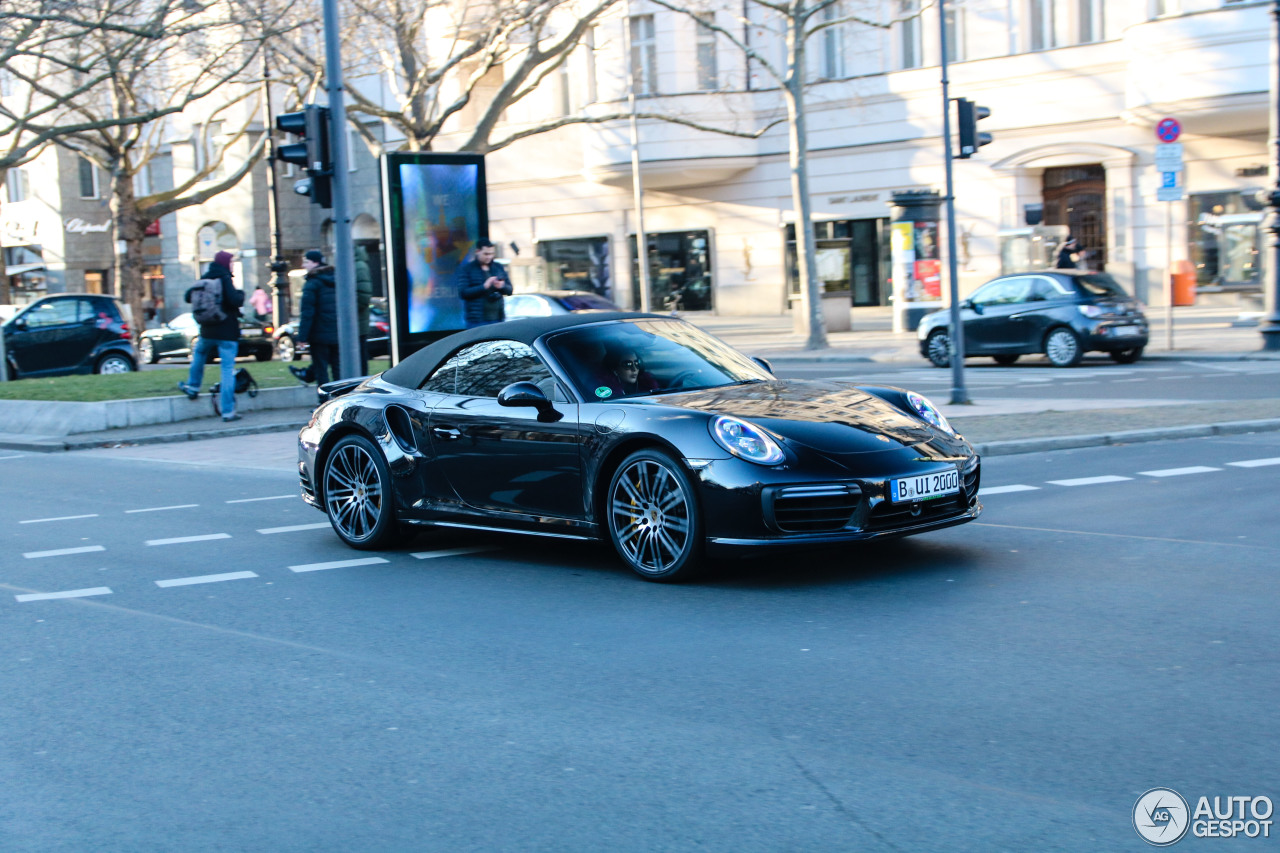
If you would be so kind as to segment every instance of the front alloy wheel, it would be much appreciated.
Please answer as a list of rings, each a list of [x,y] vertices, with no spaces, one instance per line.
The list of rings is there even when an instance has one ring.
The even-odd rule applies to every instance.
[[[360,435],[349,435],[338,442],[327,459],[321,479],[324,507],[334,530],[345,543],[356,549],[369,550],[388,546],[399,536],[399,529],[395,516],[390,474],[382,454],[372,442]]]
[[[935,367],[944,368],[950,365],[950,341],[948,332],[944,329],[939,329],[930,333],[926,341],[926,356]]]
[[[701,519],[691,482],[679,464],[665,453],[655,450],[641,450],[627,457],[614,474],[607,493],[606,521],[611,539],[619,556],[644,579],[664,582],[685,580],[695,575],[701,556]]]

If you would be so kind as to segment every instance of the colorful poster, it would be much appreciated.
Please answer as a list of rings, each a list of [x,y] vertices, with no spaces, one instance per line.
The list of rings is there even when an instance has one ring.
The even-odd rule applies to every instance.
[[[473,163],[401,163],[399,172],[403,209],[403,234],[408,285],[408,334],[462,329],[465,325],[456,279],[458,269],[471,254],[475,244],[482,234],[479,194],[479,167]]]
[[[941,286],[940,261],[936,259],[915,260],[914,277],[920,283],[923,289],[924,299],[936,300],[941,298]]]

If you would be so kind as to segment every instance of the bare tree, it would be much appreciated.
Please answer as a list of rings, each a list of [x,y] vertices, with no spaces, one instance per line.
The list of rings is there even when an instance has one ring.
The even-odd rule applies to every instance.
[[[707,13],[709,6],[676,3],[671,0],[651,0],[655,5],[692,17],[697,25],[713,32],[742,52],[748,62],[753,64],[776,82],[786,107],[791,191],[796,217],[798,268],[807,349],[824,349],[828,344],[821,303],[820,281],[817,274],[815,237],[808,177],[805,93],[808,85],[806,47],[811,37],[835,27],[852,24],[883,30],[920,15],[927,3],[903,16],[880,19],[867,15],[845,13],[841,0],[746,0],[741,13],[730,13],[740,26],[762,29],[780,39],[784,45],[783,60],[780,64],[766,46],[752,44],[738,31],[718,25]]]

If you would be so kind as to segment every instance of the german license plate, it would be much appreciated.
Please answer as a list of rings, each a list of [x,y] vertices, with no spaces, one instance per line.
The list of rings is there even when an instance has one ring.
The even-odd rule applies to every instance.
[[[1126,325],[1124,326],[1117,326],[1112,328],[1112,335],[1119,337],[1132,336],[1136,336],[1141,334],[1143,330],[1140,326],[1132,325]]]
[[[892,502],[924,501],[956,494],[959,490],[959,471],[952,470],[890,480],[890,498]]]

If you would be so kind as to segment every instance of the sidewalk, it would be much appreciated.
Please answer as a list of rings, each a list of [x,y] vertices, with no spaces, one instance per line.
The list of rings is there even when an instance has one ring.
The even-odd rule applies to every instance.
[[[1280,399],[1263,399],[1189,404],[1182,401],[1126,400],[1122,401],[976,400],[973,406],[941,405],[952,424],[986,455],[1231,433],[1280,430]],[[898,362],[926,368],[929,364],[919,354],[915,333],[893,333],[887,308],[853,308],[851,331],[830,333],[828,350],[805,351],[803,339],[787,316],[720,317],[693,313],[685,318],[751,355],[760,355],[776,362],[849,362],[851,375],[871,362]],[[181,442],[246,435],[295,432],[310,419],[310,407],[245,412],[242,420],[229,427],[216,418],[125,428],[60,437],[0,433],[0,449],[46,452],[116,446]],[[1145,358],[1176,360],[1245,360],[1280,361],[1280,353],[1260,352],[1261,338],[1254,319],[1224,308],[1175,308],[1174,350],[1165,349],[1163,311],[1152,311],[1152,339]]]

